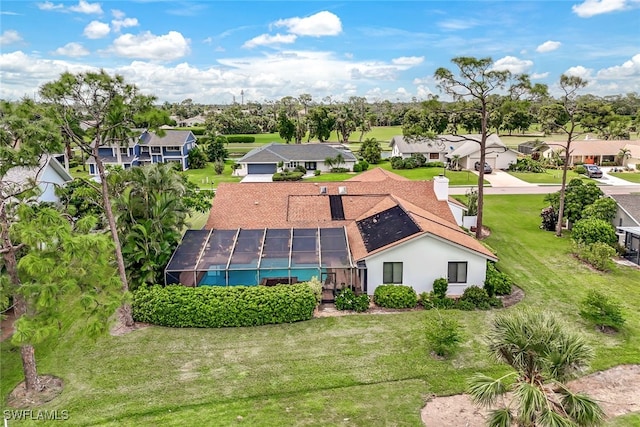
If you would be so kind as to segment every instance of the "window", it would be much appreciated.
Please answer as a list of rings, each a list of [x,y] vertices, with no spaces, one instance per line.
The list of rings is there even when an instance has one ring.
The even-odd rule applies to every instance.
[[[128,147],[120,147],[120,154],[125,155],[129,155],[129,151]]]
[[[287,168],[294,168],[298,166],[299,164],[299,162],[297,161],[292,161],[287,163]]]
[[[180,151],[180,147],[178,146],[167,146],[166,149],[166,151],[178,151],[178,152]]]
[[[402,284],[403,266],[403,262],[384,262],[383,265],[383,284]]]
[[[151,147],[151,153],[153,153],[157,154],[161,153],[161,148],[159,147]]]
[[[317,168],[317,162],[305,162],[304,167],[308,170],[316,170]]]
[[[467,262],[448,262],[448,283],[466,283],[467,279]]]
[[[440,156],[440,154],[438,153],[429,153],[429,159],[432,160],[439,160]]]

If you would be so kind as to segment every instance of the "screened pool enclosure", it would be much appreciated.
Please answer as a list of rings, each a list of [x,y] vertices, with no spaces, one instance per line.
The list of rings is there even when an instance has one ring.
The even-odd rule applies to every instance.
[[[345,285],[352,286],[357,279],[356,270],[352,261],[344,228],[306,228],[270,229],[200,230],[188,230],[173,255],[165,271],[165,283],[192,286],[272,285],[278,283],[294,283],[308,280],[315,276],[327,285]]]

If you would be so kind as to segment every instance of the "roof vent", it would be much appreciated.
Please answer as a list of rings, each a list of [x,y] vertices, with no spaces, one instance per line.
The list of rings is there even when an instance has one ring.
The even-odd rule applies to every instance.
[[[345,186],[339,186],[338,188],[338,192],[340,195],[344,195],[347,194],[347,187]]]
[[[327,194],[327,187],[325,186],[320,186],[320,194]]]

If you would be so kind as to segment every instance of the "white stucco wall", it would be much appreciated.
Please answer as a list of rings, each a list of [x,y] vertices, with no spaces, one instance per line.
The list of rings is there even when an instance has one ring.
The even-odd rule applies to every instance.
[[[450,202],[448,202],[449,207],[451,212],[453,215],[458,226],[462,226],[463,224],[463,217],[466,211],[465,209],[457,204]]]
[[[458,262],[467,261],[467,283],[450,283],[447,292],[451,295],[461,295],[466,288],[472,285],[476,285],[482,287],[486,276],[486,258],[476,253],[430,235],[426,235],[413,239],[382,252],[366,258],[367,272],[367,294],[373,295],[375,288],[383,283],[383,262],[403,262],[403,284],[410,286],[418,293],[432,291],[433,280],[448,276],[448,262]]]
[[[59,198],[55,194],[55,190],[56,186],[61,186],[65,184],[64,179],[54,170],[52,166],[47,165],[41,174],[38,185],[42,193],[38,199],[43,202],[58,202]]]

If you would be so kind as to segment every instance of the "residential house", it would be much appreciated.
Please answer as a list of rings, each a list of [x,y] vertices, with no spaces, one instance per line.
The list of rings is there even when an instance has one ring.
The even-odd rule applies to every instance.
[[[58,202],[59,200],[55,193],[56,188],[64,185],[74,178],[69,174],[55,157],[50,155],[46,155],[41,157],[39,165],[32,167],[17,167],[10,169],[2,179],[0,185],[0,190],[4,195],[13,194],[31,186],[30,181],[35,182],[40,190],[37,200],[41,202]]]
[[[296,182],[249,183],[244,184],[224,183],[219,184],[205,230],[191,230],[175,252],[165,271],[166,283],[181,283],[188,286],[213,285],[252,285],[304,281],[316,276],[323,281],[325,296],[340,287],[349,286],[372,295],[378,285],[391,283],[410,285],[418,292],[430,292],[435,278],[449,278],[449,294],[459,295],[470,285],[482,286],[485,279],[487,260],[496,261],[496,256],[481,243],[458,226],[448,197],[448,180],[444,177],[434,181],[410,181],[382,169],[371,169],[348,181],[320,183]]]
[[[640,140],[608,140],[585,139],[571,141],[569,157],[569,165],[573,166],[577,164],[592,164],[603,165],[603,163],[621,163],[626,166],[640,164]],[[548,140],[547,144],[549,147],[543,154],[544,157],[549,158],[553,156],[554,152],[564,152],[567,142],[563,141],[553,142]],[[619,156],[623,150],[628,150],[629,156]]]
[[[278,164],[282,163],[284,168],[293,169],[298,166],[302,166],[309,171],[319,170],[325,172],[331,171],[332,166],[324,162],[328,158],[334,159],[338,156],[342,156],[343,162],[339,165],[334,165],[352,170],[357,160],[354,154],[343,146],[323,143],[291,144],[271,143],[252,150],[236,162],[241,166],[234,173],[239,176],[244,176],[248,174],[274,174],[278,168]]]
[[[406,158],[418,153],[424,155],[428,161],[455,162],[463,169],[473,169],[475,164],[480,158],[480,146],[481,134],[473,135],[440,135],[433,139],[420,138],[414,141],[409,140],[402,136],[394,136],[389,144],[392,149],[391,155]],[[486,162],[494,169],[507,169],[509,165],[516,162],[518,156],[517,152],[508,148],[496,134],[490,134],[486,142]]]
[[[627,250],[625,258],[640,265],[640,195],[636,194],[626,194],[624,195],[609,195],[617,202],[617,211],[613,223],[616,228],[616,233],[619,237],[619,241]]]
[[[164,135],[160,136],[156,132],[145,131],[137,138],[132,139],[129,144],[112,145],[99,147],[99,154],[104,166],[120,166],[126,169],[132,167],[146,164],[175,162],[180,164],[182,170],[188,169],[188,152],[197,145],[195,135],[190,130],[163,130]],[[87,162],[90,175],[98,175],[95,159],[91,157]]]

